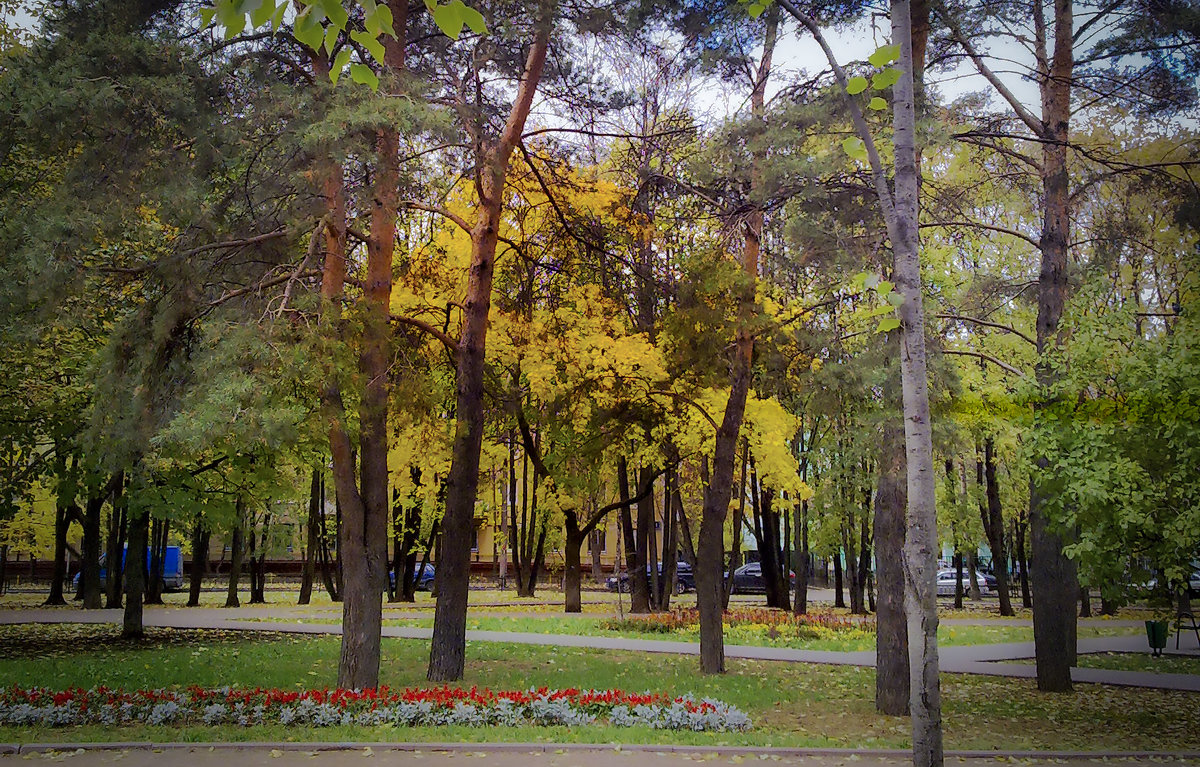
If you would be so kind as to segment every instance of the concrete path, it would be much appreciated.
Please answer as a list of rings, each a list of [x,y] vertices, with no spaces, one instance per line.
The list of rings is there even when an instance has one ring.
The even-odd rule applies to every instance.
[[[0,750],[0,767],[15,767],[25,760],[68,762],[75,767],[96,767],[115,764],[124,767],[353,767],[401,764],[417,767],[688,767],[697,763],[738,766],[748,761],[773,763],[788,767],[899,767],[912,764],[910,752],[893,750],[751,748],[678,746],[518,744],[276,743],[248,744],[138,743],[134,744],[41,744],[20,746],[18,752]],[[1200,753],[993,752],[947,751],[945,763],[951,767],[993,767],[1000,762],[1077,767],[1099,763],[1121,765],[1195,765]]]
[[[145,608],[144,625],[151,627],[202,628],[247,631],[267,631],[314,635],[341,635],[341,624],[293,622],[260,620],[289,616],[278,608]],[[1028,678],[1036,676],[1034,665],[1002,662],[1034,657],[1033,642],[1001,644],[939,647],[939,658],[942,672]],[[699,643],[561,634],[542,634],[476,630],[467,632],[467,640],[689,655],[699,655]],[[726,657],[749,659],[874,667],[875,651],[839,652],[766,647],[726,645]],[[1200,692],[1200,674],[1170,674],[1085,668],[1073,668],[1072,679],[1078,682]],[[56,609],[0,610],[0,624],[47,623],[119,624],[123,618],[121,610]],[[1141,635],[1082,639],[1078,643],[1079,653],[1118,652],[1147,652],[1146,640]],[[382,630],[383,637],[429,639],[433,629],[386,626]],[[1200,654],[1195,635],[1183,635],[1180,654]],[[1174,653],[1174,636],[1170,637],[1168,653]]]

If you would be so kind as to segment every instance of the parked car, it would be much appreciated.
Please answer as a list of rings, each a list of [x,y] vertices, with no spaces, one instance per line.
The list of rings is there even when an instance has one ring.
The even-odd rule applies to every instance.
[[[679,560],[676,564],[676,574],[675,593],[681,594],[695,589],[694,575],[690,565]],[[606,585],[609,591],[617,591],[626,592],[630,591],[629,578],[629,572],[623,572],[618,576],[609,577],[606,581]],[[660,562],[657,569],[660,579],[664,576],[664,564]],[[646,573],[649,579],[651,572],[651,567],[647,564]]]
[[[431,563],[426,563],[423,570],[420,562],[413,564],[412,576],[416,581],[416,590],[424,590],[428,591],[432,590],[432,586],[435,578],[435,566]],[[396,588],[395,573],[394,569],[389,571],[389,587],[394,590]],[[418,578],[418,571],[420,574]]]
[[[184,585],[184,576],[182,554],[179,546],[167,546],[164,551],[159,575],[163,585],[163,590],[168,592],[181,590]],[[100,580],[101,588],[105,588],[107,577],[106,554],[101,554],[100,561]],[[78,572],[74,577],[72,583],[73,587],[77,589],[83,572]],[[147,568],[151,561],[151,549],[147,547],[146,558]],[[127,545],[122,552],[122,570],[127,552]]]
[[[957,576],[955,569],[949,570],[940,570],[937,574],[937,596],[955,596]],[[976,572],[976,581],[981,595],[990,595],[994,590],[988,583],[984,575]],[[970,587],[969,572],[964,569],[963,576],[963,583],[964,595],[968,592]]]
[[[761,567],[761,562],[755,562],[741,566],[734,571],[731,587],[731,594],[758,593],[765,593],[766,589]],[[789,570],[789,587],[794,587],[796,577],[794,572]]]
[[[976,570],[979,576],[983,577],[987,584],[988,589],[993,592],[997,591],[999,582],[991,570],[984,568],[980,568]]]

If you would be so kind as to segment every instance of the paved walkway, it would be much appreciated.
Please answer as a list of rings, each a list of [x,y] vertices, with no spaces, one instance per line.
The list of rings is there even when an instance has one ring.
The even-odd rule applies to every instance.
[[[766,761],[788,767],[899,767],[913,764],[908,752],[817,749],[812,750],[642,746],[600,746],[513,744],[507,746],[492,744],[192,744],[113,744],[79,749],[75,744],[24,746],[20,753],[0,754],[0,767],[16,767],[31,758],[69,763],[75,767],[96,767],[115,764],[126,767],[340,767],[402,764],[423,767],[690,767],[698,762],[719,765],[739,765],[749,760]],[[1198,754],[1086,754],[1022,752],[987,753],[947,752],[946,764],[952,767],[994,767],[999,760],[1030,765],[1065,765],[1069,767],[1090,767],[1102,759],[1106,765],[1195,765]]]
[[[263,618],[286,618],[295,613],[279,608],[145,608],[144,624],[151,627],[200,628],[320,635],[341,635],[341,624],[330,623],[287,622],[279,620],[264,622]],[[939,658],[942,672],[1030,678],[1037,674],[1034,665],[1003,662],[1034,657],[1033,642],[1001,644],[939,647]],[[699,655],[699,645],[693,642],[653,640],[562,634],[543,634],[476,630],[466,632],[469,641],[501,642],[673,654]],[[734,658],[874,667],[875,651],[838,652],[767,647],[726,645],[726,656]],[[1200,692],[1200,674],[1172,674],[1085,668],[1073,668],[1072,679],[1079,682]],[[59,609],[0,610],[0,624],[33,623],[66,623],[119,624],[123,618],[120,610]],[[1079,653],[1120,652],[1147,652],[1146,640],[1141,635],[1082,639],[1078,643]],[[387,626],[381,630],[384,637],[430,639],[433,629]],[[1183,635],[1181,654],[1200,654],[1195,635]],[[1170,638],[1168,653],[1174,653],[1174,637]]]

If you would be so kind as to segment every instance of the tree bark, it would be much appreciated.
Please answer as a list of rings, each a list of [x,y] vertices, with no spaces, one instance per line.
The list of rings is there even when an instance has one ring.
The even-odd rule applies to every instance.
[[[168,523],[161,519],[154,519],[151,524],[150,541],[150,558],[148,570],[148,578],[145,591],[145,604],[163,604],[162,595],[164,588],[163,576],[164,572],[164,562],[168,531]]]
[[[124,472],[117,472],[112,500],[106,552],[105,605],[107,609],[121,608],[123,589],[123,569],[122,554],[127,525],[127,499],[124,492]]]
[[[1014,616],[1009,585],[1008,560],[1005,545],[1004,525],[996,471],[994,444],[993,436],[989,435],[984,439],[983,475],[986,499],[986,515],[984,526],[992,553],[993,571],[997,585],[1000,616]]]
[[[56,504],[55,517],[53,571],[49,594],[44,605],[65,605],[64,587],[67,577],[66,550],[67,546],[67,534],[71,517],[71,508],[66,504]]]
[[[99,609],[101,605],[100,563],[101,545],[101,524],[102,510],[107,496],[97,488],[87,500],[83,518],[83,528],[81,574],[82,605],[84,609]]]
[[[1059,377],[1049,356],[1059,345],[1059,323],[1066,303],[1068,255],[1070,239],[1070,183],[1067,161],[1071,107],[1070,96],[1074,62],[1073,12],[1071,0],[1053,0],[1053,55],[1048,58],[1044,32],[1038,35],[1042,62],[1048,62],[1048,69],[1040,67],[1043,211],[1041,242],[1042,257],[1036,327],[1037,356],[1036,375],[1042,396],[1035,403],[1035,413],[1043,413],[1053,406],[1053,386]],[[1070,668],[1075,662],[1076,603],[1078,588],[1075,563],[1063,554],[1064,537],[1048,514],[1048,493],[1032,479],[1029,511],[1032,560],[1036,563],[1032,583],[1033,615],[1038,690],[1054,692],[1071,692]],[[1035,458],[1037,473],[1050,474],[1050,460],[1046,455]],[[1042,31],[1042,0],[1035,0],[1035,20]]]
[[[207,568],[210,533],[204,526],[201,515],[197,514],[193,529],[192,542],[192,553],[190,574],[188,607],[199,606],[203,577]]]
[[[306,537],[305,554],[300,592],[298,598],[298,604],[305,605],[310,604],[312,591],[316,575],[316,566],[320,541],[319,496],[321,489],[319,469],[315,467],[311,471],[310,493],[306,526]]]
[[[751,369],[754,344],[750,326],[754,313],[755,287],[758,275],[763,219],[762,209],[753,209],[746,217],[741,264],[744,282],[738,299],[739,319],[735,342],[735,353],[730,365],[730,393],[715,441],[710,480],[705,490],[695,573],[700,624],[701,670],[707,674],[725,673],[722,612],[722,581],[724,558],[723,530],[731,493],[736,450],[751,381]],[[778,6],[772,5],[766,11],[763,51],[751,93],[752,117],[761,123],[764,113],[765,95],[779,24]],[[752,163],[751,198],[758,190],[761,158],[755,157]]]
[[[148,541],[149,515],[147,509],[138,514],[130,514],[128,529],[129,540],[126,552],[123,577],[124,583],[125,601],[121,637],[127,639],[144,637],[143,618],[143,606],[147,568],[146,553]],[[109,577],[114,578],[110,560]]]
[[[876,636],[876,708],[880,713],[896,716],[909,716],[910,676],[907,625],[904,601],[904,577],[903,558],[905,535],[905,509],[907,500],[906,467],[902,419],[890,417],[883,428],[874,519],[877,597]],[[885,381],[885,400],[899,412],[902,406],[899,376],[890,373]],[[890,348],[899,348],[899,332],[891,331],[887,343]]]
[[[893,0],[891,7],[893,41],[901,46],[900,77],[894,88],[893,114],[895,169],[895,208],[890,233],[895,259],[896,286],[904,301],[899,308],[901,323],[901,371],[907,468],[908,506],[904,561],[906,582],[905,610],[908,622],[913,756],[915,767],[939,767],[943,762],[940,684],[937,639],[936,567],[937,541],[935,492],[918,235],[918,202],[919,180],[915,139],[915,108],[911,17],[909,0]]]
[[[439,563],[438,593],[427,676],[430,681],[455,681],[461,679],[465,661],[465,640],[471,535],[484,424],[483,399],[483,378],[495,256],[504,191],[511,154],[519,142],[543,70],[552,26],[553,4],[543,10],[526,62],[515,100],[501,136],[477,151],[476,192],[479,203],[476,220],[471,232],[472,254],[457,357],[456,382],[456,424]]]
[[[239,583],[243,561],[244,537],[244,531],[246,524],[246,512],[244,498],[239,495],[236,500],[235,521],[231,534],[230,545],[230,567],[225,608],[235,608],[240,606],[238,591]]]
[[[637,502],[635,560],[629,574],[631,612],[635,614],[649,613],[651,608],[650,577],[650,549],[652,545],[652,532],[655,513],[653,497],[649,497]],[[638,471],[638,486],[642,486],[649,471],[645,466]]]

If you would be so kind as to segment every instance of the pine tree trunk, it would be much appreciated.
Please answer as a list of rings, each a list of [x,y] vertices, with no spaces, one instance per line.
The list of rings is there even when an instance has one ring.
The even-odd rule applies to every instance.
[[[1052,390],[1059,377],[1048,355],[1060,345],[1059,324],[1065,306],[1068,286],[1068,253],[1070,241],[1070,181],[1067,157],[1071,111],[1070,95],[1074,64],[1074,34],[1071,0],[1053,0],[1053,53],[1047,57],[1045,36],[1038,40],[1043,67],[1041,72],[1042,146],[1041,174],[1043,205],[1043,221],[1040,241],[1042,258],[1040,275],[1036,335],[1038,357],[1036,376],[1042,399],[1034,403],[1035,414],[1039,415],[1052,406]],[[1065,539],[1048,515],[1047,492],[1037,486],[1037,477],[1031,479],[1029,514],[1032,560],[1036,563],[1032,585],[1034,635],[1038,690],[1053,692],[1071,692],[1070,668],[1075,662],[1076,603],[1078,587],[1075,563],[1063,554]],[[1041,455],[1034,460],[1037,474],[1050,474],[1051,457]],[[1040,1],[1035,12],[1042,13]]]
[[[457,350],[455,428],[438,570],[438,592],[427,677],[431,681],[455,681],[462,678],[465,661],[465,641],[471,536],[485,418],[483,404],[486,342],[496,247],[509,161],[522,133],[543,69],[551,31],[553,10],[552,6],[544,10],[528,54],[518,92],[501,137],[479,151],[476,191],[479,202],[476,221],[471,233],[472,247],[471,266],[462,314],[462,328]]]

